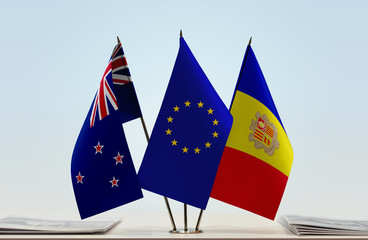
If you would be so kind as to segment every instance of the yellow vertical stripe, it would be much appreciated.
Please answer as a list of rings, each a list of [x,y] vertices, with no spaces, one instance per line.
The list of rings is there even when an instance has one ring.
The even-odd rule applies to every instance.
[[[231,111],[233,118],[233,124],[226,146],[236,149],[254,156],[276,168],[287,176],[289,176],[293,159],[293,152],[287,136],[282,126],[278,120],[268,108],[260,102],[252,97],[238,90],[235,95]],[[252,119],[257,122],[256,115],[258,111],[261,115],[265,114],[268,118],[270,123],[272,123],[276,126],[277,132],[277,140],[279,143],[279,148],[274,151],[273,155],[269,156],[262,147],[258,149],[254,146],[254,141],[249,140],[249,135],[253,134],[254,131],[249,128],[252,124]]]

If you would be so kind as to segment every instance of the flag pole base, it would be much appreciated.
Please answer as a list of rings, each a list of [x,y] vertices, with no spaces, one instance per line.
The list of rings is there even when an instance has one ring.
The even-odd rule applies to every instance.
[[[169,233],[178,234],[194,234],[203,233],[203,231],[202,230],[188,229],[190,230],[179,229],[177,230],[170,230]]]

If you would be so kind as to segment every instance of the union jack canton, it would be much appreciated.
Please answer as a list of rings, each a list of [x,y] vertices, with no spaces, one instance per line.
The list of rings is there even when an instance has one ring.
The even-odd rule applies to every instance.
[[[100,86],[96,94],[93,105],[93,109],[90,120],[90,127],[94,126],[96,115],[98,112],[99,120],[101,120],[109,114],[108,102],[116,111],[118,107],[117,99],[109,83],[111,78],[114,85],[123,85],[132,82],[130,73],[124,53],[120,41],[115,47],[112,54],[107,67],[104,73],[101,81]]]

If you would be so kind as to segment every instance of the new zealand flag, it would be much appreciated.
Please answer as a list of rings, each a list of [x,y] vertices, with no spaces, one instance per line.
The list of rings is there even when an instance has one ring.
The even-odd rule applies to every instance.
[[[141,189],[132,160],[127,143],[122,125],[122,123],[132,120],[141,116],[139,105],[121,44],[120,42],[115,48],[101,80],[100,85],[81,130],[74,149],[71,165],[71,175],[75,196],[80,214],[82,219],[92,216],[111,209],[136,200],[143,197]]]

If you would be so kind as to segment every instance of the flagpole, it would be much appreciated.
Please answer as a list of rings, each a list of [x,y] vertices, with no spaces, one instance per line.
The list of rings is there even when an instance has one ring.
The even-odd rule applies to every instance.
[[[201,220],[203,213],[203,211],[205,210],[201,209],[197,222],[197,224],[195,230],[195,231],[199,231],[199,228]],[[248,54],[248,51],[247,51],[243,61],[243,63],[241,67],[241,72],[239,76],[239,78],[240,80],[240,76],[243,70],[244,64]],[[248,44],[248,46],[250,46],[252,41],[252,37],[250,37]],[[235,94],[235,93],[234,91],[234,95],[231,102],[230,108],[231,110],[231,108]],[[238,80],[237,84],[235,89],[237,89],[238,83],[240,81]],[[182,35],[182,32],[179,33]]]
[[[181,233],[200,233],[203,231],[199,230],[199,227],[200,223],[203,212],[202,208],[199,216],[199,217],[197,221],[197,223],[196,227],[194,231],[188,231],[188,226],[187,209],[187,205],[188,204],[184,203],[184,232]],[[182,30],[180,28],[180,38],[184,37],[183,36]]]
[[[187,233],[188,231],[188,226],[187,211],[187,205],[188,204],[184,203],[184,233]],[[183,36],[182,30],[180,28],[180,38],[184,37]]]
[[[232,100],[231,101],[229,110],[231,110],[235,95],[235,93],[238,87],[239,80],[241,77],[243,71],[244,65],[246,61],[248,54],[248,49],[250,46],[252,41],[252,37],[250,37],[250,39],[248,43],[247,49],[243,60],[239,75],[236,85],[235,90],[233,94]]]
[[[173,230],[174,231],[178,230],[177,229],[175,223],[170,206],[168,200],[166,196],[164,196],[165,203],[169,214]],[[145,122],[143,116],[140,117],[141,121],[144,131],[147,141],[148,143],[149,141],[149,137]]]
[[[197,222],[197,224],[195,230],[198,231],[199,231],[199,228],[203,212],[203,209],[201,209]],[[239,76],[239,78],[237,82],[236,87],[235,89],[237,89],[238,84],[240,77],[241,74],[243,70],[244,64],[246,60],[248,53],[248,51],[247,51],[243,61],[243,63],[241,67],[241,72]],[[234,92],[234,94],[231,102],[230,109],[231,109],[235,94],[235,90]],[[248,46],[250,46],[252,41],[252,37],[250,37],[248,44]]]
[[[168,200],[169,199],[165,196],[163,196],[165,201],[166,206],[168,211],[172,226],[173,230],[173,231],[177,231],[177,229],[175,223],[170,206]],[[145,122],[143,116],[140,117],[141,121],[144,131],[147,141],[148,143],[149,141],[149,137]]]
[[[195,229],[195,231],[199,231],[199,228],[202,216],[204,210],[202,209],[201,209],[197,222]]]
[[[184,232],[187,232],[188,230],[187,214],[187,204],[184,203]]]
[[[170,220],[172,225],[173,231],[176,231],[177,229],[175,223],[170,206],[168,200],[166,196],[164,196],[165,203],[170,217]],[[141,121],[144,131],[147,140],[147,144],[149,141],[149,136],[146,125],[144,120],[143,115],[140,117]],[[117,39],[118,43],[121,43],[119,38],[117,35]]]

